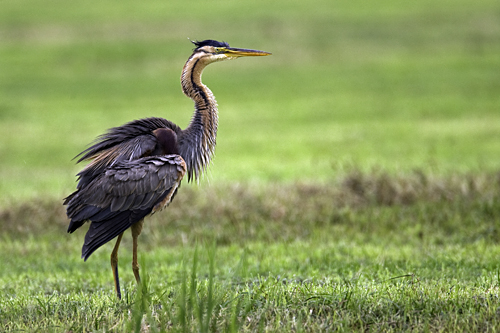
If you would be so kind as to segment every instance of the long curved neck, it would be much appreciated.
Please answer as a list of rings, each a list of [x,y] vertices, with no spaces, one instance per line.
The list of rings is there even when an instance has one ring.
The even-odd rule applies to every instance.
[[[198,179],[201,174],[208,166],[214,154],[218,124],[218,116],[217,103],[210,89],[201,82],[202,70],[209,64],[203,54],[195,53],[187,61],[182,71],[181,78],[182,89],[185,95],[192,99],[195,104],[195,110],[189,126],[181,132],[179,138],[179,150],[187,165],[188,173],[188,181],[194,179]]]

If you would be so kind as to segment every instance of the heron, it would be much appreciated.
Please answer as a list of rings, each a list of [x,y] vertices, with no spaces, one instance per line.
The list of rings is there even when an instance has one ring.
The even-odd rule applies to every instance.
[[[116,295],[121,300],[121,295],[118,271],[118,251],[124,232],[130,228],[132,236],[132,268],[136,281],[140,284],[139,266],[137,257],[138,237],[141,233],[145,217],[161,210],[171,202],[186,174],[188,183],[198,179],[207,168],[214,155],[218,125],[218,112],[217,103],[212,92],[201,80],[204,68],[211,63],[248,56],[266,56],[272,53],[263,51],[230,47],[228,43],[213,40],[193,41],[195,48],[182,69],[181,84],[183,93],[194,101],[194,113],[188,126],[184,130],[171,121],[158,117],[152,117],[131,121],[121,126],[112,128],[96,138],[92,145],[76,156],[79,162],[90,161],[77,175],[77,190],[64,199],[67,215],[70,220],[67,232],[72,233],[86,223],[91,222],[82,246],[82,258],[86,261],[95,250],[117,237],[110,257]]]

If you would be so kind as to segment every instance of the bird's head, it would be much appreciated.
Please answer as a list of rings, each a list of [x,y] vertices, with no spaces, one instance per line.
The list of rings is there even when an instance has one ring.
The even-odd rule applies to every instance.
[[[271,55],[271,53],[263,51],[248,49],[233,48],[229,46],[229,44],[225,42],[221,42],[213,40],[206,40],[202,41],[191,41],[196,47],[193,52],[193,54],[202,53],[205,60],[209,63],[218,61],[235,59],[239,57],[250,56],[264,56]]]

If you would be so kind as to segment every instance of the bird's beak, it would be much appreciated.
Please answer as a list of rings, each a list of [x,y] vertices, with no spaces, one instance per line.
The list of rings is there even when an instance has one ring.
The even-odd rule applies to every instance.
[[[223,53],[230,57],[234,57],[253,56],[264,56],[271,55],[271,53],[263,51],[249,49],[229,48],[225,48],[224,52]]]

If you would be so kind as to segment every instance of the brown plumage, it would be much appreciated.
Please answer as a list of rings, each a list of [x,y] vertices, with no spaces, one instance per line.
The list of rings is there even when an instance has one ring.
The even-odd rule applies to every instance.
[[[86,260],[98,248],[113,239],[118,238],[111,256],[111,260],[117,296],[121,299],[117,264],[118,260],[117,253],[124,231],[131,227],[133,240],[133,255],[132,266],[136,280],[140,283],[139,268],[137,261],[137,239],[142,229],[144,218],[148,215],[160,210],[169,204],[175,195],[186,172],[189,180],[197,179],[209,164],[214,153],[218,123],[217,103],[212,93],[201,81],[202,70],[209,64],[213,62],[245,56],[261,56],[271,54],[261,51],[231,48],[228,44],[210,40],[194,43],[196,47],[183,68],[181,78],[183,92],[195,102],[195,111],[188,127],[183,130],[171,122],[162,118],[149,118],[132,121],[122,126],[113,128],[106,133],[98,137],[95,143],[81,153],[78,162],[87,160],[91,162],[77,175],[79,179],[76,191],[63,200],[67,208],[67,215],[71,220],[67,232],[72,233],[86,222],[91,222],[82,249],[82,257]]]

